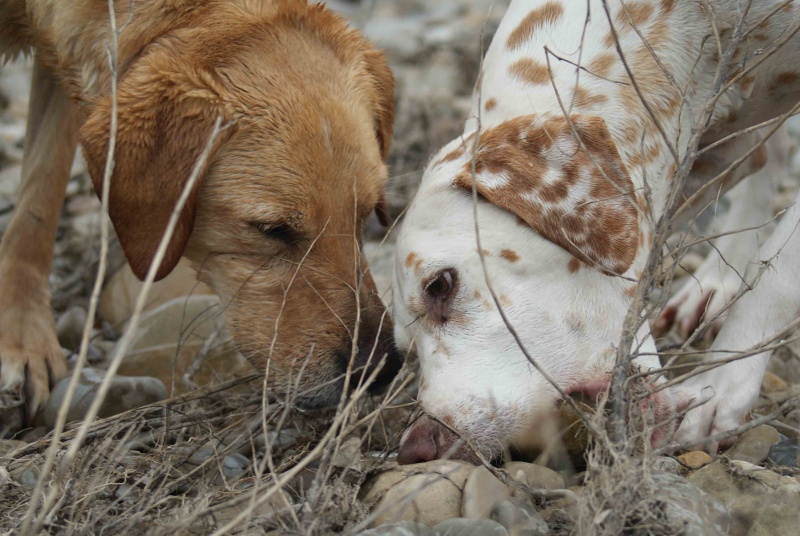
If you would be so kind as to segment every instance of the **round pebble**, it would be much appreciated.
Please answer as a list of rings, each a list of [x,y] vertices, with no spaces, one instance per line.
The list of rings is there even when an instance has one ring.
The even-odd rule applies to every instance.
[[[692,451],[678,456],[678,460],[693,470],[697,470],[711,462],[712,460],[711,456],[707,453],[702,451]]]
[[[428,527],[419,523],[411,521],[404,521],[402,522],[385,524],[375,528],[366,530],[358,533],[358,536],[433,536],[434,532]]]
[[[56,325],[56,331],[60,345],[69,350],[76,351],[80,346],[84,328],[87,320],[87,313],[81,306],[73,306],[60,316]]]
[[[453,518],[441,522],[432,528],[435,536],[508,536],[509,532],[500,523],[490,520],[478,520],[462,518]]]
[[[501,524],[507,529],[508,533],[514,536],[544,536],[550,534],[550,530],[547,524],[530,502],[531,501],[518,498],[509,498],[504,500],[497,505],[492,513],[491,518]]]
[[[792,438],[783,440],[771,446],[768,454],[767,461],[773,464],[782,466],[795,468],[800,466],[800,438]]]
[[[98,414],[100,418],[108,417],[114,415],[164,399],[167,395],[166,390],[162,382],[156,378],[115,376],[111,381],[110,387]],[[92,404],[102,382],[105,371],[86,367],[82,371],[67,414],[67,422],[83,419]],[[55,425],[59,411],[65,399],[70,380],[69,376],[59,382],[53,390],[45,406],[42,417],[45,425],[51,428]]]
[[[467,480],[463,491],[462,514],[463,518],[480,519],[487,518],[498,503],[511,495],[511,490],[485,467],[477,467],[470,475]]]
[[[771,446],[780,441],[780,435],[773,427],[766,425],[761,425],[746,432],[738,438],[736,442],[725,454],[733,460],[745,461],[756,465],[761,463],[766,460]]]

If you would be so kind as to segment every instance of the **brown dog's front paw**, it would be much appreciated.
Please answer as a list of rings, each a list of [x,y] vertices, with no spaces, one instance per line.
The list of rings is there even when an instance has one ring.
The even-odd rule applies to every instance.
[[[3,399],[5,408],[0,407],[0,427],[5,420],[13,421],[14,417],[6,412],[19,412],[14,406],[21,407],[24,403],[25,419],[29,425],[47,401],[51,388],[67,373],[66,360],[58,341],[49,311],[45,315],[12,307],[0,312],[0,395]]]

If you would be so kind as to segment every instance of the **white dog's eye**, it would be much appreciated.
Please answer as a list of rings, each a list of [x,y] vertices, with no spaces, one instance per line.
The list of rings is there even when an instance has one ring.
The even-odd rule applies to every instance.
[[[426,292],[432,297],[441,300],[446,299],[452,292],[454,284],[454,273],[450,270],[444,270],[435,277],[425,288]]]

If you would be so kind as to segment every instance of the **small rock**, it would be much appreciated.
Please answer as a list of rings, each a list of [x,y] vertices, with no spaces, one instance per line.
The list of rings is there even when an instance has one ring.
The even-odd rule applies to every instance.
[[[771,372],[766,372],[761,384],[761,392],[765,394],[771,394],[784,391],[789,389],[789,384],[784,380]]]
[[[354,437],[350,437],[342,443],[341,447],[335,451],[332,460],[332,464],[336,467],[343,469],[349,469],[357,471],[362,471],[361,439]]]
[[[446,519],[455,518],[461,516],[462,492],[468,477],[475,467],[467,463],[449,460],[438,460],[419,464],[411,465],[380,473],[366,482],[360,494],[361,501],[372,505],[372,511],[378,514],[372,524],[372,528],[395,521],[415,521],[431,526]]]
[[[776,465],[795,468],[800,466],[800,438],[792,438],[783,440],[771,446],[766,460]]]
[[[143,285],[141,281],[135,276],[127,263],[112,276],[103,289],[98,307],[99,316],[114,326],[122,327],[132,315],[135,304]],[[148,297],[145,311],[152,310],[176,298],[191,296],[214,295],[213,290],[206,285],[197,281],[195,273],[186,259],[182,259],[168,276],[152,285]]]
[[[533,488],[553,490],[558,489],[566,489],[566,484],[565,479],[558,473],[546,467],[534,464],[523,462],[509,462],[504,465],[504,468],[512,478],[518,479],[521,472],[525,479],[524,483]]]
[[[248,512],[247,519],[251,520],[256,519],[262,516],[272,515],[277,511],[282,510],[291,506],[286,500],[284,494],[277,493],[264,503],[252,507],[249,501],[225,508],[214,514],[218,526],[222,526],[237,518],[243,512]],[[244,531],[243,534],[265,534],[262,531],[254,532]]]
[[[39,473],[34,469],[28,469],[23,471],[22,471],[17,480],[22,486],[31,489],[35,488],[39,477]]]
[[[391,523],[387,524],[371,529],[366,530],[358,533],[358,536],[433,536],[434,532],[428,527],[422,524],[411,521],[403,521],[405,522]]]
[[[547,524],[544,520],[534,508],[530,501],[517,498],[508,498],[497,504],[490,518],[505,526],[510,536],[545,536],[550,534],[550,530]]]
[[[674,524],[682,525],[682,536],[725,536],[729,534],[729,529],[732,524],[730,514],[722,503],[712,495],[702,490],[682,477],[675,475],[663,473],[657,473],[652,476],[658,490],[658,499],[662,502],[666,518]]]
[[[135,377],[115,376],[111,381],[110,387],[98,414],[100,418],[108,417],[114,415],[161,400],[166,399],[166,390],[162,382],[155,378],[147,377]],[[81,420],[87,413],[103,380],[104,371],[86,367],[82,371],[67,414],[67,422]],[[53,390],[47,402],[43,412],[43,421],[45,425],[51,428],[55,425],[59,410],[65,397],[70,381],[70,376],[61,380]]]
[[[167,386],[167,393],[181,394],[190,391],[191,384],[184,383],[184,374],[191,372],[189,380],[200,387],[222,382],[252,373],[256,370],[237,350],[227,331],[219,300],[216,296],[190,296],[177,298],[164,304],[142,316],[139,326],[119,369],[121,375],[145,374],[157,378]],[[204,358],[197,362],[201,350],[210,337],[215,337]],[[245,385],[239,389],[248,389]]]
[[[725,454],[733,460],[745,461],[756,465],[762,463],[767,457],[771,446],[780,441],[780,435],[773,427],[766,425],[761,425],[746,432],[738,438],[736,442]]]
[[[377,43],[379,47],[387,52],[392,59],[398,60],[409,59],[419,53],[422,35],[424,30],[419,17],[407,17],[401,18],[391,17],[376,17],[369,20],[363,30],[366,37]]]
[[[494,521],[485,519],[480,520],[461,518],[455,518],[443,521],[433,527],[433,532],[435,536],[509,536],[508,531],[500,524]]]
[[[58,320],[56,324],[56,330],[59,342],[61,346],[72,351],[77,351],[80,346],[84,328],[87,320],[87,314],[86,310],[79,306],[73,306],[64,313]]]
[[[672,474],[680,474],[682,467],[679,461],[672,457],[668,456],[658,456],[653,462],[652,467],[654,471]]]
[[[5,439],[7,440],[0,440],[0,458],[6,457],[10,453],[20,448],[27,446],[27,443],[17,440]]]
[[[223,459],[222,464],[223,473],[227,479],[234,480],[239,478],[249,470],[251,466],[251,460],[241,454],[233,453],[228,455]]]
[[[711,456],[707,453],[703,451],[692,451],[678,456],[678,459],[684,464],[688,466],[693,470],[696,470],[712,462]]]
[[[46,426],[38,426],[28,430],[22,434],[20,438],[23,442],[28,443],[32,443],[46,436],[49,431]]]
[[[690,482],[719,499],[730,512],[733,520],[729,533],[735,535],[752,534],[751,529],[755,529],[757,519],[762,527],[771,524],[776,527],[794,524],[795,530],[798,522],[797,513],[800,509],[800,483],[792,477],[782,476],[772,471],[744,461],[734,461],[728,462],[723,459],[719,459],[688,476]],[[762,517],[762,513],[766,508],[770,509],[772,519]],[[760,534],[793,534],[797,532],[776,531]],[[769,507],[779,503],[782,507],[776,511]]]
[[[511,495],[511,490],[485,467],[481,466],[473,470],[466,482],[463,492],[462,513],[463,518],[483,519],[488,517],[497,503],[505,499]]]
[[[279,431],[268,431],[266,437],[272,451],[280,450],[294,445],[305,433],[295,429],[282,429]],[[262,431],[256,435],[254,440],[257,451],[266,451],[265,436]]]
[[[22,429],[25,423],[25,410],[24,399],[20,396],[13,393],[0,393],[0,433],[5,433],[9,437],[13,437],[16,433]],[[0,438],[4,437],[0,434]]]

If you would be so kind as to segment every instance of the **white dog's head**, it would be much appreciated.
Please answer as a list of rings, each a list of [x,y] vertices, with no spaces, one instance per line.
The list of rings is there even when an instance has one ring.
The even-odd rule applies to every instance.
[[[395,336],[400,349],[417,351],[421,364],[419,400],[427,413],[470,439],[483,455],[490,458],[535,432],[537,420],[552,409],[559,396],[555,388],[528,362],[497,309],[484,273],[476,241],[472,188],[474,180],[478,195],[477,214],[488,279],[502,309],[532,358],[566,391],[594,391],[605,379],[636,284],[615,275],[635,271],[632,266],[640,247],[639,217],[632,183],[602,119],[584,116],[558,117],[522,116],[483,130],[476,149],[474,133],[450,143],[432,160],[407,214],[397,244],[394,302]],[[453,444],[453,433],[427,418],[406,433],[401,445],[400,462],[411,463],[439,457]],[[469,457],[462,448],[455,457]]]

